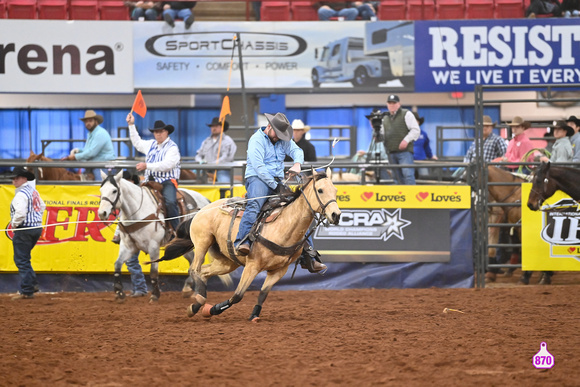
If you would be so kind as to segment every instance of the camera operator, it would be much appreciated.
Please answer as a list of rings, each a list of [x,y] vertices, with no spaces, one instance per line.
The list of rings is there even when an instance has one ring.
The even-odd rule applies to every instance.
[[[382,131],[382,121],[385,116],[389,114],[388,112],[382,112],[378,109],[373,109],[370,115],[364,116],[369,120],[373,130],[373,137],[366,156],[366,162],[368,163],[373,162],[381,164],[383,163],[388,164],[388,157],[384,145],[384,137]],[[386,180],[390,178],[388,171],[384,168],[380,168],[375,173],[377,184],[382,180]]]
[[[389,163],[395,165],[399,164],[410,165],[414,163],[413,150],[413,142],[420,136],[420,127],[413,113],[409,110],[401,108],[400,100],[398,96],[393,94],[388,96],[387,105],[390,114],[383,118],[383,124],[385,136],[384,143],[388,153]],[[393,176],[396,184],[411,185],[415,185],[415,176],[413,168],[398,168],[393,170]]]

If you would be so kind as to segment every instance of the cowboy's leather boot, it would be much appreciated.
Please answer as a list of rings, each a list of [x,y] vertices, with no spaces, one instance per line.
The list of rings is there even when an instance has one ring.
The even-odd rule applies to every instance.
[[[307,269],[311,273],[318,273],[327,269],[327,266],[321,262],[320,258],[320,254],[310,246],[307,246],[303,251],[299,260],[300,264],[303,269]]]

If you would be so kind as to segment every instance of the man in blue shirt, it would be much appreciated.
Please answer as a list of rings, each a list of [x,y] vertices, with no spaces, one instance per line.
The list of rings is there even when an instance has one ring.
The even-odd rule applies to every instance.
[[[249,254],[252,242],[247,237],[263,205],[267,201],[267,197],[275,193],[286,193],[288,189],[281,181],[284,177],[284,160],[287,154],[295,162],[288,172],[297,174],[301,173],[301,165],[304,161],[304,152],[292,141],[293,129],[285,115],[281,113],[273,115],[265,113],[268,125],[257,130],[249,140],[247,154],[247,165],[245,175],[246,196],[247,200],[246,208],[243,214],[237,236],[234,244],[237,248],[237,254],[245,256]],[[326,269],[326,266],[312,258],[312,271],[316,272]],[[310,246],[308,252],[314,252]]]
[[[62,160],[99,161],[107,161],[114,160],[115,158],[112,141],[110,136],[106,129],[100,126],[104,120],[102,116],[98,114],[93,110],[87,110],[84,117],[79,120],[84,122],[86,128],[89,132],[86,143],[84,148],[80,150],[75,148],[70,155],[63,158]],[[99,168],[92,169],[96,181],[100,181],[101,179]]]

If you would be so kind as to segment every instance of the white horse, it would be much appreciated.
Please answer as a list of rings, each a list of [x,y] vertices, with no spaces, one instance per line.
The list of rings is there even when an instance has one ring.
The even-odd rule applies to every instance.
[[[159,258],[159,251],[166,234],[165,219],[162,213],[158,213],[158,206],[155,199],[147,188],[137,186],[133,183],[122,178],[122,171],[113,176],[109,176],[101,172],[103,182],[100,189],[101,200],[98,212],[100,220],[107,220],[115,209],[121,210],[120,222],[121,236],[119,255],[115,263],[114,285],[117,301],[122,302],[125,298],[121,281],[121,269],[123,265],[131,256],[139,251],[147,253],[153,261]],[[198,206],[188,209],[191,214],[182,220],[192,218],[199,209],[210,203],[204,196],[195,191],[180,189],[180,191],[192,198]],[[152,289],[150,302],[158,301],[160,294],[158,279],[158,263],[152,263],[150,273]],[[192,280],[189,275],[182,291],[185,297],[192,293]],[[191,263],[194,257],[193,251],[183,256]],[[227,277],[219,277],[227,285],[231,283],[231,279]],[[141,220],[144,222],[134,222]]]

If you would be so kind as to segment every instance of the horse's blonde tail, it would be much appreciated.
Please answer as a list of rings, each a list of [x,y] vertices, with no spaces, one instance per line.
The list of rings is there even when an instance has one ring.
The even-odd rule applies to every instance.
[[[230,274],[226,274],[224,275],[220,275],[218,276],[221,281],[225,286],[229,288],[233,286],[233,281]]]

